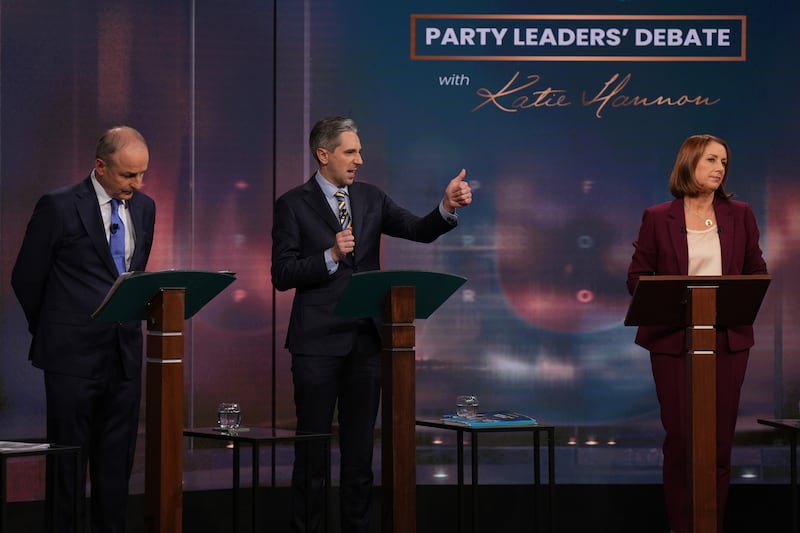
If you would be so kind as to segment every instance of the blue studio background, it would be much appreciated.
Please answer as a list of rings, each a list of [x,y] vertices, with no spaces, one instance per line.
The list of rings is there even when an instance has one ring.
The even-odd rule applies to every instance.
[[[591,483],[659,482],[661,432],[647,353],[633,344],[634,329],[622,325],[627,306],[626,271],[643,208],[670,199],[666,183],[679,145],[691,133],[713,133],[727,140],[732,150],[727,189],[753,206],[762,232],[762,245],[773,280],[756,325],[756,340],[744,389],[734,463],[741,481],[769,483],[786,479],[766,468],[759,445],[757,417],[796,417],[800,396],[797,334],[800,236],[797,134],[800,112],[794,89],[800,81],[796,2],[626,1],[559,2],[411,1],[385,4],[359,1],[94,1],[0,0],[0,440],[44,435],[44,396],[41,374],[25,360],[29,336],[8,279],[34,202],[47,190],[84,178],[92,168],[94,143],[103,129],[122,122],[141,129],[152,148],[146,190],[158,203],[157,235],[149,269],[234,270],[240,279],[190,322],[186,355],[186,426],[212,424],[218,401],[239,400],[246,425],[294,424],[289,355],[282,347],[292,294],[274,292],[269,280],[272,204],[277,195],[309,178],[315,169],[307,147],[308,131],[319,117],[335,114],[352,116],[359,125],[365,163],[357,178],[382,186],[400,203],[421,214],[436,206],[448,181],[464,166],[474,191],[474,205],[460,212],[460,227],[430,246],[385,239],[383,268],[441,270],[470,280],[435,315],[417,325],[417,413],[434,417],[453,409],[456,394],[476,393],[483,409],[515,409],[558,427],[558,482]],[[215,460],[189,456],[186,488],[228,483],[227,477],[214,478]],[[436,483],[443,458],[427,456],[422,442],[419,483]],[[655,30],[680,29],[680,39],[655,45],[633,37],[666,34]],[[491,468],[487,479],[515,481],[515,465]],[[287,483],[292,452],[279,454],[279,482]],[[142,491],[144,439],[132,490]],[[18,485],[15,498],[35,497],[37,487]],[[587,29],[599,30],[594,39],[569,41]],[[547,41],[546,28],[565,40]],[[685,41],[694,29],[699,40]]]

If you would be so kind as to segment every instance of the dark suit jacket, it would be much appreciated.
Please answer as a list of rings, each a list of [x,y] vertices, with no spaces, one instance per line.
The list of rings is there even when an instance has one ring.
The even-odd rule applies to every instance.
[[[443,219],[437,208],[424,217],[419,217],[396,204],[378,188],[366,183],[356,182],[348,186],[356,244],[354,254],[341,262],[333,275],[328,274],[323,253],[334,245],[336,233],[342,230],[313,175],[306,183],[287,192],[278,199],[274,213],[272,261],[271,273],[273,285],[280,291],[296,288],[285,346],[292,352],[313,355],[346,355],[354,344],[357,321],[335,317],[334,310],[353,273],[380,269],[381,234],[422,242],[431,242],[455,226]]]
[[[46,371],[89,378],[98,376],[103,368],[105,359],[117,352],[121,358],[124,371],[129,378],[140,375],[142,364],[142,346],[141,323],[137,321],[120,323],[95,321],[89,316],[99,305],[117,277],[116,269],[110,252],[96,194],[88,176],[82,182],[47,193],[39,199],[27,227],[26,233],[12,273],[12,286],[25,313],[32,338],[29,355],[33,365]],[[141,271],[145,269],[152,245],[156,206],[150,197],[137,192],[128,203],[136,237],[130,270]]]
[[[688,275],[688,242],[685,227],[684,205],[682,198],[647,208],[644,212],[638,238],[633,244],[635,249],[628,272],[627,285],[632,295],[640,276],[655,275]],[[714,202],[722,255],[722,275],[767,274],[767,269],[759,244],[759,232],[752,209],[744,202],[716,198]],[[684,329],[652,327],[639,327],[635,342],[652,352],[672,354],[678,354],[685,350]],[[731,352],[750,348],[754,342],[752,326],[727,327],[727,339]]]

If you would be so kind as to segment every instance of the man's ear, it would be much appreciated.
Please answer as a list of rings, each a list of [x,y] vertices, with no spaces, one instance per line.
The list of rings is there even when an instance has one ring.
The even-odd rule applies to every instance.
[[[328,162],[328,151],[323,148],[319,147],[321,148],[317,148],[317,157],[320,163],[323,164],[327,164]]]

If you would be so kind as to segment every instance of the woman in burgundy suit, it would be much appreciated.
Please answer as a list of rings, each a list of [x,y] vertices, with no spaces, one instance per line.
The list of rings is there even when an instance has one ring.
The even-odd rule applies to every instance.
[[[655,275],[721,275],[766,274],[767,270],[759,244],[759,232],[752,209],[746,203],[732,200],[733,195],[725,192],[730,153],[726,141],[711,135],[695,135],[686,139],[679,150],[669,181],[669,190],[676,199],[645,209],[628,272],[627,287],[632,294],[640,276]],[[663,478],[667,511],[671,532],[682,533],[689,530],[689,489],[687,476],[686,379],[687,356],[683,328],[642,327],[637,332],[636,343],[649,350],[663,427],[666,433],[663,445]],[[731,452],[742,384],[744,379],[750,347],[754,344],[752,325],[718,330],[716,366],[717,376],[717,495],[718,528],[721,532],[730,478]]]

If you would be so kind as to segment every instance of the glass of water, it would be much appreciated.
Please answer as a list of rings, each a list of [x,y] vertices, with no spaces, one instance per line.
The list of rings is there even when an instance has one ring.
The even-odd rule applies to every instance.
[[[459,417],[464,417],[468,418],[475,417],[478,413],[479,402],[477,396],[473,395],[457,395],[456,414]]]
[[[239,404],[236,402],[224,402],[219,404],[217,415],[217,424],[220,429],[229,430],[239,428],[241,421],[241,412]]]

